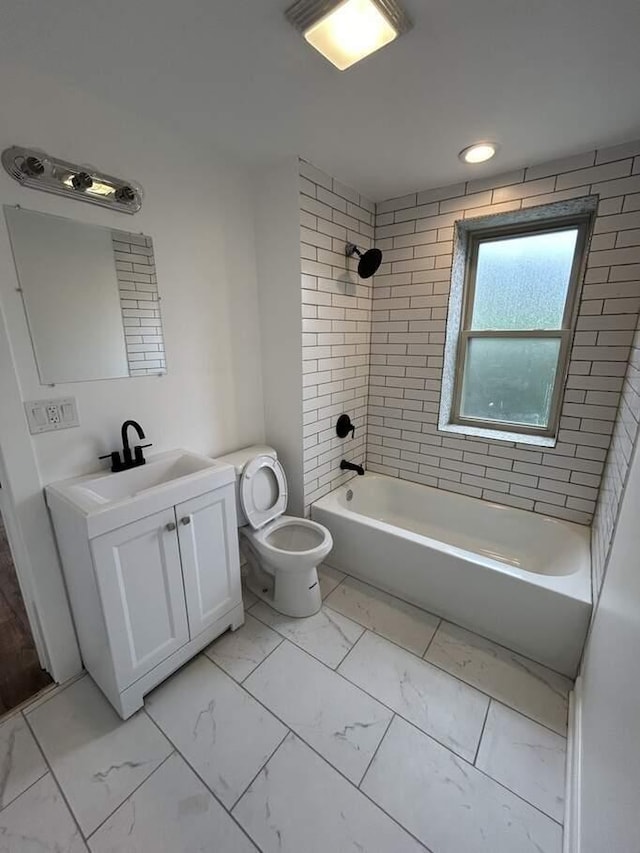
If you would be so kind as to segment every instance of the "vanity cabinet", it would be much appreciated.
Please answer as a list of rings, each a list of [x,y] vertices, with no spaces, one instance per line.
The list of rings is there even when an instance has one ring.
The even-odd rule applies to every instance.
[[[200,493],[212,484],[206,479],[190,488],[162,490],[153,501],[140,502],[138,513],[156,509],[128,523],[119,523],[132,513],[113,514],[104,521],[104,513],[89,514],[78,512],[55,486],[47,488],[47,501],[51,512],[85,667],[124,719],[142,706],[144,695],[228,628],[237,629],[244,621],[241,591],[235,494],[235,473],[232,469],[233,481]],[[170,498],[186,498],[161,508]]]

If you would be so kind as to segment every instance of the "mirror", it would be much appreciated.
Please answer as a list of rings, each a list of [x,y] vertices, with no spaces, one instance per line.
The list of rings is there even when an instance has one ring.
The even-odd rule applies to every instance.
[[[166,372],[166,360],[152,240],[147,236],[79,222],[61,217],[5,206],[5,214],[20,288],[41,383],[48,384],[161,374]]]

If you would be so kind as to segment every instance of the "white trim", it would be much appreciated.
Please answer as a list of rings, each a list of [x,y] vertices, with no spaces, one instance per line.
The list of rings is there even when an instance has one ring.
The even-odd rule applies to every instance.
[[[580,814],[581,792],[582,754],[582,676],[578,676],[569,698],[569,718],[565,790],[565,814],[563,844],[563,853],[580,853],[581,848],[580,839]]]
[[[12,526],[11,543],[14,548],[15,567],[31,626],[41,659],[55,682],[63,682],[76,675],[82,670],[82,665],[51,525],[48,515],[33,446],[28,432],[21,393],[17,378],[3,314],[0,308],[0,451],[3,463],[3,503]]]

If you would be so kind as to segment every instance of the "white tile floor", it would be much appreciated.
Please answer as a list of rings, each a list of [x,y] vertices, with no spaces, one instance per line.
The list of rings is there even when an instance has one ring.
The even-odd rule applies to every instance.
[[[226,634],[147,697],[144,710],[122,723],[87,675],[0,723],[0,853],[169,853],[279,851],[286,853],[414,853],[561,853],[569,680],[326,566],[320,579],[326,604],[320,614],[305,620],[286,619],[248,595],[246,624],[238,632]]]

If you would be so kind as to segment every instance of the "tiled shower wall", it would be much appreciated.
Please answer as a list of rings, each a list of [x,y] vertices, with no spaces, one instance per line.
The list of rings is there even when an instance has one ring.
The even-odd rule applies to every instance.
[[[640,418],[640,329],[635,337],[621,395],[618,417],[615,424],[599,495],[592,530],[592,562],[594,601],[598,598],[603,582],[608,554],[626,481],[632,453],[639,434]]]
[[[304,161],[300,161],[300,218],[302,290],[303,425],[303,453],[305,513],[312,502],[352,477],[352,472],[341,472],[339,465],[342,458],[361,464],[365,462],[367,439],[367,417],[372,288],[371,281],[357,277],[355,260],[345,258],[346,242],[355,242],[362,251],[373,243],[374,205],[349,187],[339,183]],[[343,412],[348,412],[356,426],[355,436],[340,440],[335,433],[336,419]]]
[[[384,263],[374,281],[367,461],[369,469],[468,495],[587,524],[592,521],[640,307],[640,142],[524,169],[500,176],[407,195],[377,205],[376,243],[384,252]],[[448,434],[437,429],[455,221],[591,195],[598,196],[599,202],[572,351],[557,446],[548,448]]]

